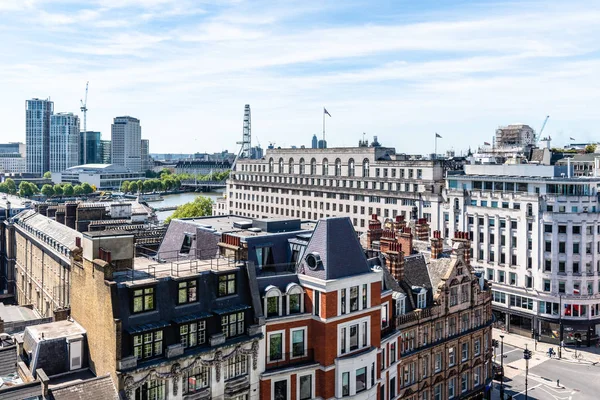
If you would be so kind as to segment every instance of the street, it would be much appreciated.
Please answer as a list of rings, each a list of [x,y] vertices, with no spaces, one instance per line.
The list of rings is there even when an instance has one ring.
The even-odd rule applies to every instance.
[[[535,353],[529,362],[528,387],[528,399],[533,400],[559,399],[580,400],[595,400],[600,398],[600,364],[574,361],[572,357],[572,349],[568,354],[568,358],[561,360],[555,358],[551,359],[541,353]],[[505,377],[504,382],[505,396],[512,395],[514,400],[525,400],[525,362],[523,358],[523,349],[509,345],[504,344],[504,367]],[[494,381],[493,400],[500,399],[500,381]],[[500,349],[497,350],[496,362],[500,365]],[[557,386],[557,378],[559,381],[560,386]]]

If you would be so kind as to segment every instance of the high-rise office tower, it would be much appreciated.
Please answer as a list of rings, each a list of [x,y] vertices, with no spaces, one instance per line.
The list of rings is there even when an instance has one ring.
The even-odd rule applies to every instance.
[[[50,132],[49,161],[49,172],[61,172],[68,168],[79,164],[80,152],[80,126],[79,117],[71,113],[59,113],[51,116]]]
[[[54,103],[49,100],[44,100],[35,98],[26,101],[26,148],[27,172],[41,174],[49,170],[50,162],[49,158],[50,144],[50,130],[51,116],[53,113]]]
[[[149,152],[149,140],[147,139],[142,139],[141,142],[141,163],[142,161],[141,170],[143,172],[145,172],[153,168]]]
[[[84,164],[84,146],[87,146],[87,158],[87,164],[98,164],[102,163],[102,154],[101,133],[99,132],[90,131],[86,132],[80,132],[80,151],[79,164]],[[88,140],[84,140],[84,136],[86,136]]]
[[[312,148],[314,149],[318,148],[318,140],[316,135],[317,134],[313,135],[312,142]]]
[[[111,129],[111,160],[113,164],[124,166],[133,172],[140,172],[142,169],[141,146],[141,128],[139,119],[128,116],[115,117]]]
[[[111,162],[111,140],[101,140],[101,163],[106,164],[110,164]]]

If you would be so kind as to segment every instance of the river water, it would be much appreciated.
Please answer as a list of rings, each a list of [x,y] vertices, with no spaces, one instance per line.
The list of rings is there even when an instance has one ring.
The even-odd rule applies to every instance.
[[[165,195],[161,196],[165,199],[157,202],[152,202],[148,203],[150,207],[157,208],[171,206],[178,206],[192,201],[198,196],[203,196],[211,198],[214,202],[218,198],[223,197],[223,192],[215,191],[217,192],[193,193],[195,192]],[[171,215],[175,211],[174,210],[170,211],[156,212],[159,221],[163,221]]]

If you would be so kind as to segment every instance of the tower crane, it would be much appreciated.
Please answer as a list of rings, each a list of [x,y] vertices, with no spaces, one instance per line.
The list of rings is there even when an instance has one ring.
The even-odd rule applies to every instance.
[[[85,100],[80,100],[81,105],[80,109],[83,113],[84,123],[84,132],[83,139],[84,137],[83,150],[83,165],[87,164],[87,131],[86,120],[88,108],[87,107],[87,102],[88,90],[89,80],[86,84],[85,96]]]
[[[536,137],[535,142],[536,146],[540,140],[545,127],[550,116],[548,115],[547,115],[539,132]]]

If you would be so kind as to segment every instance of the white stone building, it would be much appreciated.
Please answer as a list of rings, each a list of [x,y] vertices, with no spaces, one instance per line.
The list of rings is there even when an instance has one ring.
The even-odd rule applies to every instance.
[[[449,174],[445,194],[448,200],[442,211],[444,237],[452,237],[457,232],[464,231],[472,234],[472,266],[485,270],[485,277],[493,283],[493,306],[498,319],[512,332],[528,335],[539,334],[541,340],[558,343],[561,336],[560,313],[565,343],[572,343],[580,339],[587,345],[594,343],[600,331],[600,205],[598,201],[599,177],[574,177],[567,167],[534,165],[466,165],[463,173]]]
[[[412,160],[403,155],[396,154],[395,149],[380,147],[358,147],[353,148],[303,149],[268,149],[264,157],[256,160],[248,159],[239,159],[227,183],[227,207],[214,207],[214,214],[226,213],[256,218],[279,217],[291,217],[313,220],[326,217],[349,216],[357,232],[367,232],[369,215],[377,214],[385,218],[393,218],[399,215],[410,217],[426,218],[433,230],[439,228],[438,214],[443,202],[444,173],[443,162],[436,160]]]
[[[111,126],[111,163],[123,166],[134,172],[140,172],[142,167],[141,128],[139,119],[128,116],[124,116],[114,118],[114,122]]]

